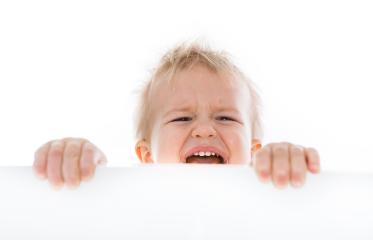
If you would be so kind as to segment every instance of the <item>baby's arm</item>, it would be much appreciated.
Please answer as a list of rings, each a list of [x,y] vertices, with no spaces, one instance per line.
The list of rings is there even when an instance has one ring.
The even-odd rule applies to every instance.
[[[33,166],[33,170],[38,177],[43,179],[47,179],[54,188],[60,189],[65,182],[67,186],[73,188],[79,186],[81,180],[87,181],[93,176],[97,164],[105,164],[107,161],[105,156],[101,150],[87,140],[80,138],[65,138],[63,139],[50,141],[41,146],[35,153],[35,158]]]
[[[271,143],[258,150],[254,155],[252,163],[255,170],[260,180],[264,182],[268,182],[272,179],[277,188],[282,188],[287,187],[289,180],[294,187],[301,187],[305,182],[307,170],[315,174],[320,172],[320,158],[316,149],[312,148],[308,148],[286,142],[280,143]]]

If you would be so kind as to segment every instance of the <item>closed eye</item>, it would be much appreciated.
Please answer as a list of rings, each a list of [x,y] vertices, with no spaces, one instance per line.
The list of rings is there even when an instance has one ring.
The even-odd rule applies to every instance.
[[[191,120],[191,117],[182,117],[175,119],[170,122],[181,121],[187,121]]]
[[[192,120],[192,118],[190,117],[179,117],[181,118],[177,118],[171,121],[172,122],[184,122]],[[236,121],[236,120],[230,117],[225,116],[224,116],[217,117],[217,120],[226,121]]]
[[[225,116],[221,116],[216,118],[219,120],[228,121],[237,121],[235,119]]]

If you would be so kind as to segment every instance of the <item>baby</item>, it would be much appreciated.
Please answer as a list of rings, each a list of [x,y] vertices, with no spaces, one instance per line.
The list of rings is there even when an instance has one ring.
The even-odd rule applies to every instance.
[[[276,143],[270,143],[261,148],[262,128],[259,114],[260,100],[253,84],[229,59],[226,53],[213,51],[207,47],[197,43],[183,43],[165,54],[150,79],[142,89],[140,101],[137,111],[136,130],[137,142],[135,148],[136,153],[141,163],[173,163],[248,164],[254,168],[259,179],[263,182],[273,181],[274,185],[279,188],[285,188],[289,182],[295,187],[301,187],[305,181],[307,170],[317,174],[320,170],[320,159],[317,151],[313,148],[304,147],[286,142]],[[80,138],[65,138],[48,142],[40,147],[35,153],[33,168],[37,176],[44,179],[48,179],[52,186],[58,189],[62,187],[65,182],[68,187],[78,187],[81,180],[88,180],[93,176],[96,166],[107,161],[103,152],[88,140]]]

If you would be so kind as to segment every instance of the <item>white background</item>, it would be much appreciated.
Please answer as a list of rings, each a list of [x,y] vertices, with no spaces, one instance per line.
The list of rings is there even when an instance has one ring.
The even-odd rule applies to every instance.
[[[202,39],[215,49],[228,51],[233,57],[233,61],[257,84],[264,103],[264,143],[286,141],[319,149],[323,170],[354,171],[373,171],[371,144],[373,116],[371,108],[373,71],[373,8],[370,1],[287,1],[135,1],[0,1],[0,166],[28,166],[32,164],[34,151],[42,144],[53,139],[71,136],[87,138],[102,149],[108,157],[109,166],[128,166],[138,162],[134,153],[133,108],[135,101],[135,91],[150,75],[150,71],[167,50],[184,40]]]
[[[98,168],[94,180],[83,183],[76,192],[66,188],[56,192],[47,187],[47,183],[33,177],[30,167],[0,167],[0,239],[13,240],[33,239],[44,240],[88,239],[133,240],[144,239],[213,240],[230,239],[241,240],[254,239],[259,240],[268,239],[305,240],[325,239],[352,240],[372,240],[373,204],[373,174],[349,173],[324,173],[317,175],[309,175],[306,184],[301,188],[290,188],[278,190],[271,184],[264,184],[258,181],[254,171],[249,171],[249,166],[201,164],[195,166],[178,164],[172,165],[163,164],[155,165],[144,164],[135,167],[115,168]]]

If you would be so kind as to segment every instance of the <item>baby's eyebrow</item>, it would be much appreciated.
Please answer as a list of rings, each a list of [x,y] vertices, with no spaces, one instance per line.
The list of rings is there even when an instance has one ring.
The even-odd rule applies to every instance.
[[[177,112],[189,112],[193,111],[193,108],[191,107],[180,107],[178,108],[172,109],[168,111],[163,115],[166,116],[172,113]],[[213,111],[220,112],[233,112],[237,114],[239,114],[239,112],[236,108],[232,107],[216,107],[211,109],[215,110]]]
[[[174,112],[188,112],[192,111],[192,108],[190,107],[181,107],[177,108],[174,108],[168,111],[163,115],[166,116]]]
[[[216,108],[215,111],[220,112],[233,112],[238,114],[239,112],[236,108],[232,107],[218,107],[220,108]]]

